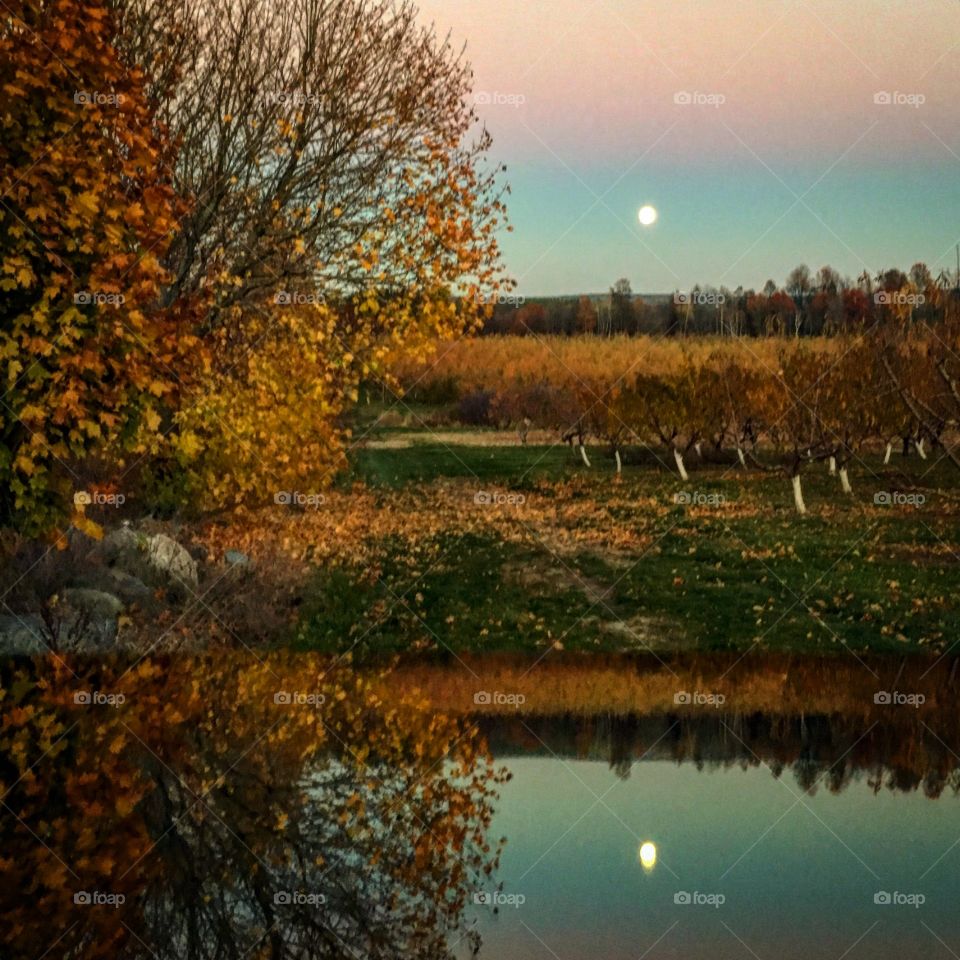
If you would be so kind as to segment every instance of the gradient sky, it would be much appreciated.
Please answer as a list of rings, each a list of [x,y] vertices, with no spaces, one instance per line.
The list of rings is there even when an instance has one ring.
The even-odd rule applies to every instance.
[[[493,157],[508,164],[512,233],[502,238],[508,268],[524,296],[602,291],[624,275],[638,292],[664,292],[703,283],[760,287],[770,277],[781,283],[795,264],[831,265],[848,276],[924,260],[936,272],[955,263],[954,245],[960,240],[960,2],[954,0],[531,0],[419,0],[421,15],[466,48],[474,68],[478,112],[494,137]],[[661,217],[653,228],[640,228],[635,215],[644,202],[655,204]],[[721,104],[676,104],[677,93],[721,95]],[[923,97],[923,103],[874,103],[878,92]]]

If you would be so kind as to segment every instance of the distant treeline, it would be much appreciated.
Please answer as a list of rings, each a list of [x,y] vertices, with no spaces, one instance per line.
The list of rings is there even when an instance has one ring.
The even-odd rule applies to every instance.
[[[814,273],[804,264],[791,271],[782,287],[770,279],[759,292],[753,289],[701,286],[671,294],[635,295],[627,278],[618,280],[607,294],[549,298],[500,297],[482,332],[489,334],[615,335],[619,334],[718,335],[758,337],[775,336],[819,336],[861,331],[889,315],[892,310],[932,324],[941,321],[948,299],[960,296],[960,278],[941,271],[936,277],[924,263],[915,263],[906,274],[898,269],[883,270],[872,276],[866,271],[855,280],[844,278],[828,265]]]

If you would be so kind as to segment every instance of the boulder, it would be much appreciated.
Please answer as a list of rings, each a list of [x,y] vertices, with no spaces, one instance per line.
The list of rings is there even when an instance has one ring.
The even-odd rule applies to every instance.
[[[156,534],[149,538],[147,549],[147,559],[154,572],[166,578],[177,582],[195,591],[198,585],[198,575],[196,562],[184,547],[165,534]]]
[[[118,590],[139,593],[138,599],[147,600],[150,586],[172,589],[177,593],[186,596],[196,591],[198,584],[197,563],[184,547],[165,534],[148,535],[125,526],[112,531],[105,536],[96,553],[95,559],[104,563],[116,574],[121,574]]]
[[[50,649],[43,622],[40,617],[35,615],[11,616],[0,616],[0,655],[6,656],[27,655],[34,655],[46,652]]]
[[[90,645],[95,649],[111,644],[117,639],[118,619],[124,608],[123,602],[114,595],[100,590],[81,588],[68,588],[63,591],[57,611],[61,619],[61,631],[75,649],[84,649]]]

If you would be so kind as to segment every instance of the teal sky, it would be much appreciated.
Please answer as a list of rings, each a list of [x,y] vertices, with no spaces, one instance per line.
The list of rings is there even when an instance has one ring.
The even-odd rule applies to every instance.
[[[421,14],[466,47],[476,75],[477,112],[494,137],[494,158],[508,164],[512,233],[501,238],[509,270],[526,296],[601,291],[625,275],[637,291],[660,292],[702,284],[760,287],[770,277],[780,283],[795,264],[830,265],[850,276],[923,260],[936,272],[953,266],[960,234],[960,1],[846,0],[700,0],[663,4],[608,0],[421,0]],[[637,210],[649,202],[660,212],[656,225],[640,228]]]

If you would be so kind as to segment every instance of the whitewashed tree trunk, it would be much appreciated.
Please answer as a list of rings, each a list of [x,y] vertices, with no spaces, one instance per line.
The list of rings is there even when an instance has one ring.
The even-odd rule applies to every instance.
[[[801,476],[798,474],[792,477],[792,483],[794,499],[797,512],[802,515],[806,513],[806,507],[803,499],[801,483]]]
[[[675,447],[673,451],[675,460],[680,476],[683,481],[688,481],[689,477],[685,467],[683,457],[680,451]]]
[[[588,468],[592,466],[586,452],[585,446],[580,443],[579,448],[582,459],[584,463]]]
[[[883,461],[884,465],[889,464],[891,458],[893,445],[889,441],[886,446],[885,456]]]
[[[695,443],[695,450],[698,458],[702,458],[702,447],[700,442]]]
[[[746,460],[744,452],[742,448],[738,446],[737,449],[737,453],[739,461],[742,467],[746,468],[747,466]]]
[[[842,490],[845,494],[852,494],[853,492],[849,481],[848,472],[846,467],[841,467],[839,471],[839,476],[841,484]]]
[[[616,473],[619,475],[622,471],[622,463],[620,454],[619,450],[615,450],[616,469]]]
[[[828,461],[829,467],[829,475],[835,476],[837,472],[837,465],[835,456],[830,456]]]
[[[926,460],[927,456],[924,447],[925,439],[919,439],[915,444],[917,451],[919,455],[922,460]]]

